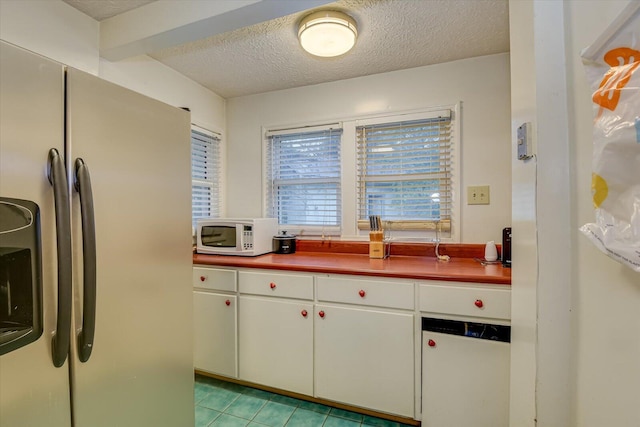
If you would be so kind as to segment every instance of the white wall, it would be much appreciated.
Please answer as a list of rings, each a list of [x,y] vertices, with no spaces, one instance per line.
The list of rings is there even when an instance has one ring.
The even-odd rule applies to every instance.
[[[510,427],[535,427],[536,410],[535,403],[536,378],[537,304],[538,260],[536,234],[536,159],[525,161],[517,161],[514,154],[510,159],[512,166],[512,264],[511,352]],[[536,83],[534,51],[533,1],[511,0],[509,6],[510,21],[511,83],[511,105],[512,135],[516,132],[517,127],[526,122],[532,122],[534,141],[537,133],[536,96]],[[512,151],[516,151],[515,140],[512,136]]]
[[[531,120],[534,124],[536,158],[527,163],[513,159],[513,198],[512,355],[511,427],[563,427],[640,426],[638,390],[640,386],[640,315],[640,276],[603,255],[580,234],[578,227],[594,219],[591,192],[592,121],[591,94],[579,56],[580,51],[592,43],[627,3],[627,1],[570,1],[564,2],[511,0],[510,5],[513,130],[520,122]]]
[[[59,0],[0,0],[0,39],[19,46],[59,62],[92,74],[98,74],[99,62],[98,54],[99,44],[99,23],[91,18]]]
[[[151,58],[144,56],[118,62],[109,62],[99,57],[99,33],[100,23],[84,14],[60,0],[0,0],[0,39],[19,46],[59,62],[95,75],[174,106],[191,108],[193,122],[211,130],[224,132],[225,120],[224,112],[225,106],[223,98]]]
[[[192,122],[206,129],[224,134],[225,126],[225,100],[221,97],[172,69],[147,56],[140,56],[116,62],[110,62],[102,58],[100,60],[100,77],[148,96],[178,107],[187,107],[191,110]]]
[[[250,96],[228,99],[227,104],[228,169],[227,174],[228,191],[227,214],[231,216],[262,216],[262,172],[261,153],[262,145],[261,126],[298,125],[425,108],[462,102],[462,210],[462,242],[482,243],[489,240],[500,241],[502,228],[511,225],[510,106],[510,94],[509,54],[500,54],[442,64]],[[491,206],[466,205],[466,189],[467,185],[491,185]],[[353,165],[342,173],[355,170]]]
[[[571,279],[570,184],[567,85],[565,77],[564,6],[562,2],[541,1],[521,2],[510,11],[512,28],[525,28],[520,24],[527,23],[532,32],[523,36],[522,32],[513,35],[514,44],[523,39],[532,44],[528,49],[512,49],[512,85],[529,96],[512,101],[513,141],[516,141],[515,129],[528,114],[534,125],[534,158],[525,162],[513,159],[514,192],[513,213],[518,219],[514,231],[516,257],[512,273],[512,312],[516,313],[512,323],[512,351],[515,361],[512,370],[512,406],[527,410],[525,419],[515,408],[511,418],[514,425],[531,425],[536,419],[538,426],[570,426],[572,417],[571,372],[572,347],[566,344],[572,340],[571,305]],[[535,389],[535,415],[531,413],[533,400],[523,401],[524,395],[530,400]],[[534,189],[520,193],[520,188]],[[525,357],[517,360],[516,354]]]

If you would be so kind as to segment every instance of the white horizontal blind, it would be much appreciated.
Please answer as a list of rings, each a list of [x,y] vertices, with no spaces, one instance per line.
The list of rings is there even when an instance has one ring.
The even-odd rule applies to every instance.
[[[341,215],[341,187],[340,142],[342,130],[329,127],[322,129],[310,131],[306,129],[272,132],[267,134],[267,198],[268,216],[278,218],[279,225],[289,225],[291,229],[309,226],[336,227],[340,225]]]
[[[219,135],[199,130],[192,128],[191,137],[192,188],[192,221],[195,228],[197,218],[215,217],[219,217],[220,213],[220,139]]]
[[[357,151],[358,216],[361,224],[370,215],[380,215],[384,220],[404,222],[403,229],[410,229],[413,222],[417,229],[426,222],[442,222],[448,225],[442,229],[448,229],[451,220],[452,200],[451,176],[452,172],[451,155],[452,127],[451,114],[446,114],[439,117],[417,120],[360,126],[356,126]]]

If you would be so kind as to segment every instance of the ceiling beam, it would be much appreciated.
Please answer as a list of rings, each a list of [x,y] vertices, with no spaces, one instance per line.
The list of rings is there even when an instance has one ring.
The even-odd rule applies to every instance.
[[[159,0],[100,22],[100,56],[111,61],[115,61],[152,52],[197,40],[317,7],[333,2],[324,0],[218,0],[214,1],[192,0],[171,1],[167,0]]]

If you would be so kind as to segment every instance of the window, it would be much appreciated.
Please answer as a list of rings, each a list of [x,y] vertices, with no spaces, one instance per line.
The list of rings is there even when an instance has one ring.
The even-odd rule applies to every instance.
[[[460,237],[457,222],[460,216],[459,193],[459,103],[430,109],[378,116],[343,118],[334,125],[314,126],[292,126],[288,129],[266,131],[264,156],[265,216],[278,218],[280,228],[299,235],[314,236],[339,236],[345,239],[360,239],[368,236],[370,214],[380,216],[386,229],[393,230],[393,239],[425,241],[435,237],[457,242]]]
[[[438,231],[451,231],[452,191],[452,163],[451,159],[452,143],[451,133],[452,127],[451,112],[448,110],[434,113],[432,117],[382,123],[380,119],[356,123],[357,154],[357,194],[358,228],[365,229],[368,225],[368,215],[380,215],[385,221],[391,221],[391,228],[401,230],[434,229],[437,224]]]
[[[213,217],[219,217],[220,211],[220,135],[214,133],[194,126],[193,125],[191,133],[191,153],[192,175],[192,222],[194,227],[198,218]]]
[[[341,216],[341,179],[340,148],[342,129],[337,125],[329,125],[267,132],[267,204],[268,216],[278,218],[279,224],[289,230],[297,232],[324,232],[328,230],[340,230]]]

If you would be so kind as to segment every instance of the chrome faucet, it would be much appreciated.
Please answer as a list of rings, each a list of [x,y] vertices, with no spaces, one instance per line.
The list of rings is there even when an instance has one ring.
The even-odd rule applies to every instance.
[[[440,221],[438,220],[435,225],[435,231],[436,237],[431,241],[435,243],[435,254],[438,260],[441,261],[448,261],[450,260],[450,256],[446,255],[440,255],[439,253],[440,235],[441,228],[440,227]]]

